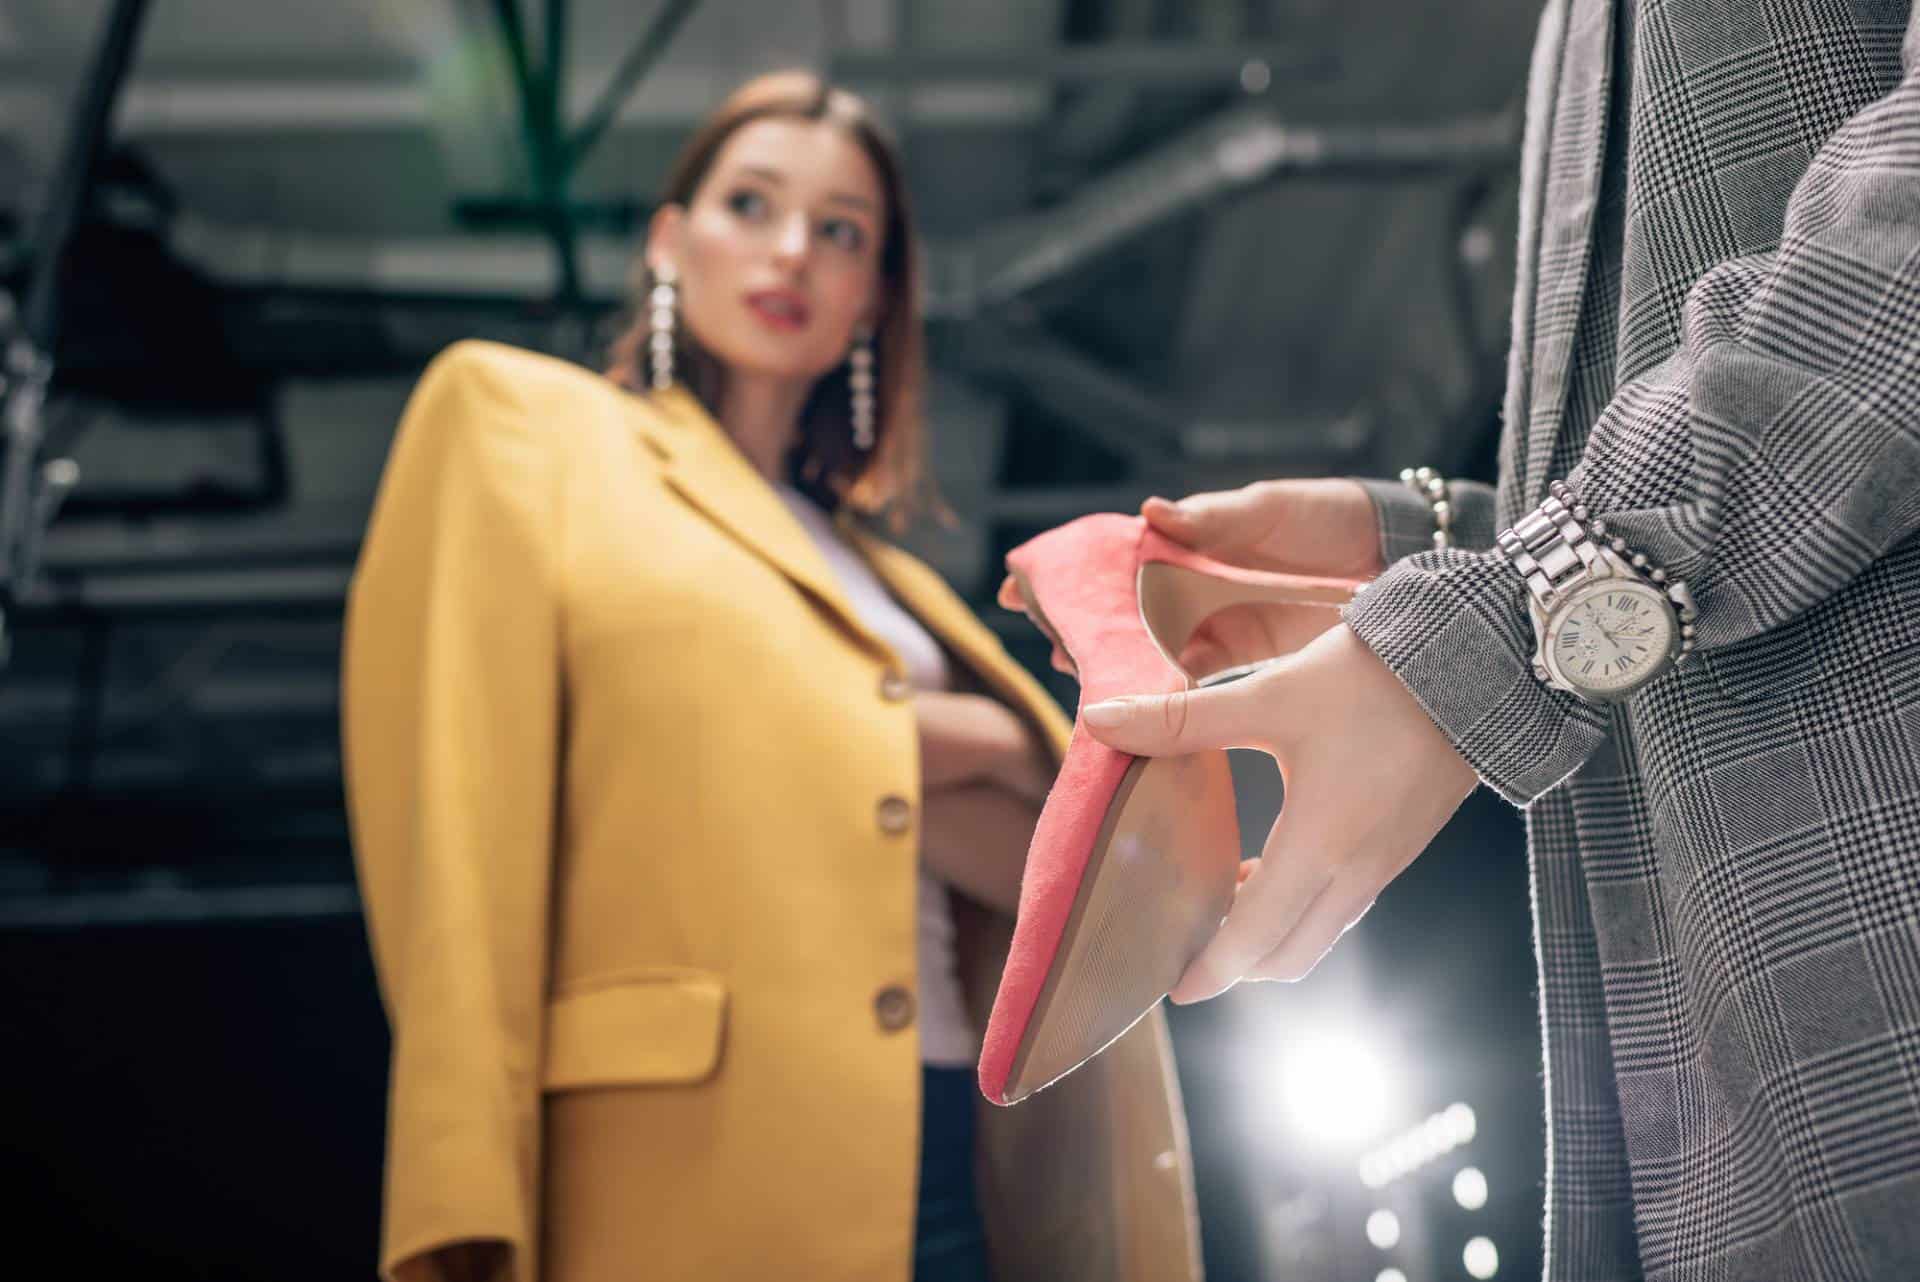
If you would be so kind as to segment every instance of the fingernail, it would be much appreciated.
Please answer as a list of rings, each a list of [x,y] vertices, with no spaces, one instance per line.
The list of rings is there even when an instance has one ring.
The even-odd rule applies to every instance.
[[[1082,719],[1086,724],[1100,728],[1115,728],[1127,721],[1128,711],[1124,700],[1113,699],[1095,703],[1082,710]]]
[[[1182,979],[1168,995],[1169,1001],[1177,1005],[1186,1005],[1208,1000],[1218,995],[1232,985],[1222,985],[1210,975],[1197,979],[1190,975]]]
[[[1186,1005],[1207,999],[1212,994],[1203,987],[1183,979],[1168,994],[1169,1002],[1176,1005]]]

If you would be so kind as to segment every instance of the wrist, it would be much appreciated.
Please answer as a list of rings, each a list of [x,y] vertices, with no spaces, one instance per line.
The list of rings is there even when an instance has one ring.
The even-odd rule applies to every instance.
[[[1368,514],[1372,524],[1372,539],[1381,570],[1409,556],[1432,551],[1435,524],[1429,500],[1396,478],[1362,478],[1354,482],[1368,499]]]
[[[1531,665],[1538,679],[1593,703],[1625,700],[1688,654],[1694,646],[1694,606],[1686,585],[1608,532],[1603,522],[1592,520],[1566,482],[1555,480],[1547,500],[1495,539],[1499,550],[1527,586],[1528,609],[1537,642]]]
[[[1537,680],[1527,659],[1534,647],[1523,582],[1499,551],[1453,552],[1445,556],[1417,556],[1399,561],[1355,599],[1344,615],[1347,625],[1399,679],[1480,778],[1515,805],[1526,806],[1578,768],[1605,737],[1608,724],[1601,709]]]

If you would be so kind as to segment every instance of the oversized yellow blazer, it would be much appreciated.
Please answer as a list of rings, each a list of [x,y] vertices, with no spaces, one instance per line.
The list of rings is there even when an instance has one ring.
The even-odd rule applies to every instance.
[[[505,1240],[517,1281],[788,1279],[909,1282],[916,1189],[921,1075],[915,1014],[918,730],[897,657],[858,620],[803,528],[693,399],[677,392],[641,399],[571,364],[497,345],[467,342],[436,359],[410,401],[391,454],[349,600],[344,659],[344,745],[358,869],[393,1042],[382,1272],[434,1277],[433,1249],[463,1239]],[[1177,1282],[1199,1274],[1185,1133],[1163,1025],[1156,1014],[1087,1069],[1014,1110],[982,1108],[982,1206],[1000,1282]],[[1060,753],[1070,729],[1043,692],[929,568],[848,523],[844,527],[889,587],[980,685],[1023,714]],[[970,1001],[983,1020],[1007,939],[1006,922],[955,897]]]

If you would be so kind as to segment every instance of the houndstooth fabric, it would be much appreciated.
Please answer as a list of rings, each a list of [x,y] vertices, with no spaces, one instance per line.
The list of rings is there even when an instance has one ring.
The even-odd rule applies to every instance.
[[[1533,640],[1518,576],[1489,551],[1426,552],[1399,560],[1348,611],[1349,624],[1402,678],[1489,784],[1527,809],[1549,1098],[1548,1277],[1560,1282],[1639,1278],[1740,1281],[1920,1278],[1920,339],[1920,34],[1904,3],[1669,0],[1551,0],[1535,48],[1521,186],[1521,245],[1496,524],[1511,525],[1560,475],[1631,544],[1689,581],[1699,602],[1701,652],[1618,707],[1602,710],[1540,685],[1528,669]],[[1388,553],[1406,551],[1426,512],[1417,495],[1373,484]]]

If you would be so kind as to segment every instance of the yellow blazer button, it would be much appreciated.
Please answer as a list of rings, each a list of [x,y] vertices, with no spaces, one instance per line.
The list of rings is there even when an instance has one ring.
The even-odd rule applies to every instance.
[[[908,989],[899,985],[889,985],[878,991],[874,999],[875,1016],[879,1027],[886,1032],[896,1032],[905,1029],[914,1021],[916,1005],[914,997]]]
[[[912,807],[906,799],[897,795],[890,795],[881,799],[877,807],[877,820],[880,831],[891,836],[906,832],[912,824]]]
[[[912,692],[911,684],[905,676],[890,671],[882,679],[879,689],[881,697],[888,702],[899,702],[908,698]]]

